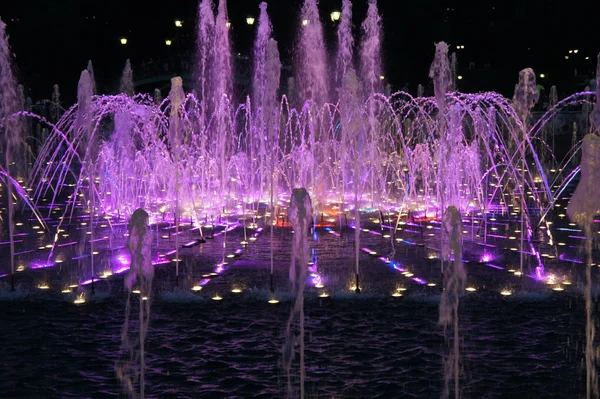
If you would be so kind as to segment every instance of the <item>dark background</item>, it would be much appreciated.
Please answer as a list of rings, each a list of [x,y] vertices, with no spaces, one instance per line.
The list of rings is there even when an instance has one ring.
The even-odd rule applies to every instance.
[[[464,45],[466,49],[458,51],[459,74],[463,76],[458,88],[464,91],[496,90],[507,96],[511,95],[521,69],[532,66],[538,74],[544,73],[547,78],[537,80],[548,90],[555,83],[562,95],[583,89],[595,73],[596,56],[600,49],[600,33],[594,15],[600,15],[598,2],[546,0],[493,0],[489,1],[427,0],[416,1],[378,0],[384,28],[384,66],[387,78],[395,90],[406,89],[415,94],[418,83],[429,86],[428,71],[434,52],[434,42],[445,40],[453,46]],[[80,72],[92,59],[99,88],[103,92],[114,91],[126,59],[130,58],[134,66],[147,59],[165,57],[194,49],[197,2],[193,0],[171,0],[159,3],[137,0],[3,0],[0,4],[0,16],[7,24],[18,77],[34,100],[50,97],[53,83],[60,84],[63,102],[73,101]],[[284,65],[290,65],[299,19],[300,0],[271,0],[268,7]],[[228,0],[228,7],[232,30],[231,37],[235,52],[250,55],[256,27],[245,24],[245,18],[250,15],[257,17],[259,0]],[[334,51],[335,24],[329,18],[330,11],[341,9],[341,0],[320,0],[320,7],[330,53]],[[357,40],[367,4],[367,0],[354,0],[353,4],[355,35]],[[183,28],[175,28],[175,18],[184,21]],[[120,45],[119,37],[128,37],[127,45]],[[167,47],[164,39],[173,39],[173,46]],[[568,54],[573,49],[579,50],[577,54]]]

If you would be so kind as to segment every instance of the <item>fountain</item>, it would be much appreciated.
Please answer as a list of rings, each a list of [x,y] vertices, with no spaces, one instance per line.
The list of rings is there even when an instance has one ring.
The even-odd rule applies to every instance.
[[[283,351],[284,366],[288,373],[288,389],[291,393],[290,367],[293,360],[295,343],[299,339],[300,375],[300,398],[304,398],[305,368],[304,340],[305,332],[304,297],[304,288],[307,278],[307,267],[309,259],[309,250],[307,234],[313,218],[313,208],[310,196],[305,188],[297,188],[292,191],[290,206],[288,213],[288,217],[294,229],[291,263],[289,271],[289,280],[292,285],[292,289],[295,294],[295,301],[286,326],[286,340]],[[296,317],[298,320],[299,337],[292,330]]]
[[[586,380],[587,398],[598,397],[598,378],[596,368],[596,360],[597,356],[594,342],[595,332],[595,322],[592,311],[592,284],[591,269],[593,265],[592,252],[592,246],[594,241],[594,235],[592,229],[594,222],[594,216],[600,214],[600,204],[597,199],[595,184],[599,179],[598,168],[600,160],[600,136],[596,133],[589,133],[584,137],[581,149],[581,178],[576,190],[569,203],[567,213],[570,219],[583,228],[586,240],[585,245],[586,258],[585,262],[586,268],[585,306],[586,312],[586,345],[585,349],[586,367]],[[597,88],[597,101],[594,111],[594,125],[597,133],[600,129],[600,93]],[[599,56],[597,76],[600,76],[600,54]]]
[[[154,276],[154,268],[151,255],[152,235],[148,225],[149,216],[142,208],[135,210],[131,217],[128,227],[129,232],[127,246],[131,256],[130,267],[125,279],[125,287],[127,291],[127,297],[124,323],[122,328],[121,339],[122,351],[130,356],[128,360],[117,364],[117,376],[121,382],[125,393],[131,397],[145,398],[145,348],[150,318],[150,299],[152,291],[152,283]],[[135,289],[139,298],[139,309],[138,338],[134,340],[130,337],[131,297],[135,287],[140,287]],[[138,381],[139,389],[139,396],[137,395],[134,381]]]
[[[449,266],[450,270],[447,277],[444,282],[445,287],[442,296],[440,306],[440,323],[446,328],[452,325],[453,331],[453,346],[451,355],[444,359],[444,368],[445,382],[444,391],[442,397],[446,398],[449,397],[451,379],[454,379],[454,397],[457,399],[460,397],[460,388],[459,384],[460,370],[459,366],[460,346],[458,318],[459,298],[463,294],[465,289],[467,276],[462,263],[462,234],[463,228],[462,217],[456,206],[452,205],[448,207],[443,216],[442,222],[444,230],[449,235],[448,254],[452,255],[454,260]]]
[[[426,97],[420,84],[417,97],[405,92],[385,93],[381,20],[376,0],[370,0],[356,45],[352,30],[352,1],[343,0],[337,30],[337,49],[330,62],[316,0],[303,1],[293,73],[286,96],[280,93],[282,63],[265,2],[261,3],[254,46],[251,93],[236,104],[227,1],[202,0],[199,5],[194,81],[172,78],[170,95],[135,93],[131,62],[126,62],[117,95],[98,93],[91,61],[79,77],[76,105],[63,110],[58,85],[54,88],[49,119],[25,108],[13,74],[4,24],[0,23],[0,147],[5,154],[0,173],[7,197],[7,259],[0,269],[0,279],[10,276],[12,289],[20,283],[68,295],[76,290],[79,296],[116,291],[110,280],[123,278],[127,293],[126,318],[122,333],[122,349],[128,357],[116,367],[127,395],[145,397],[145,345],[150,319],[149,299],[173,290],[181,298],[209,298],[223,304],[247,289],[258,299],[264,289],[271,306],[286,298],[282,281],[288,279],[293,303],[286,326],[282,359],[292,395],[292,362],[298,352],[300,397],[307,395],[310,338],[305,341],[305,308],[309,301],[348,296],[348,288],[365,302],[379,295],[402,297],[406,288],[425,295],[441,294],[438,323],[454,332],[446,338],[452,350],[444,359],[444,397],[459,397],[470,389],[461,376],[459,298],[478,289],[504,293],[518,280],[522,293],[549,285],[560,291],[569,281],[566,265],[586,263],[586,360],[588,397],[597,393],[591,287],[593,216],[598,210],[592,193],[599,136],[587,133],[561,161],[555,155],[555,116],[561,109],[581,107],[596,131],[600,125],[600,91],[578,93],[559,102],[554,88],[551,92],[551,108],[538,118],[532,113],[539,97],[533,69],[521,70],[512,100],[491,92],[473,94],[456,92],[457,61],[446,42],[437,43],[429,75],[433,82],[433,97]],[[26,179],[27,165],[19,165],[25,120],[49,132]],[[579,240],[575,223],[584,228],[587,259],[581,261],[565,240]],[[132,295],[139,295],[139,337],[133,338],[130,323]],[[563,201],[580,170],[581,179],[566,213]],[[226,290],[232,275],[249,280]],[[314,239],[311,258],[307,233],[311,226]],[[266,272],[249,272],[248,263]],[[581,167],[574,166],[581,146]],[[184,82],[194,88],[186,94]]]

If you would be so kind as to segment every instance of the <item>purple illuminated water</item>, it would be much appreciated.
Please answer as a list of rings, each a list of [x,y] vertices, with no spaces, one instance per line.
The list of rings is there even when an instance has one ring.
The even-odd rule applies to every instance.
[[[492,92],[469,94],[455,91],[456,59],[446,43],[437,43],[430,72],[434,97],[425,97],[422,85],[416,97],[404,92],[384,94],[385,72],[382,60],[382,28],[376,0],[370,0],[356,47],[352,31],[352,2],[343,0],[335,55],[327,54],[317,0],[305,0],[298,22],[298,40],[294,61],[294,85],[286,95],[280,96],[281,62],[266,4],[261,2],[253,55],[252,93],[238,105],[235,98],[227,1],[202,0],[198,9],[197,52],[193,91],[186,94],[181,77],[172,78],[170,96],[135,94],[131,63],[126,63],[118,95],[97,94],[91,62],[79,77],[77,104],[60,113],[60,93],[56,86],[52,100],[54,113],[49,121],[24,109],[13,74],[4,24],[0,23],[0,144],[5,156],[0,174],[8,189],[7,236],[0,243],[0,253],[10,255],[10,266],[0,266],[1,275],[19,276],[17,267],[37,270],[34,280],[41,289],[50,289],[45,279],[87,294],[89,285],[103,287],[112,275],[140,269],[135,256],[123,254],[127,220],[140,207],[147,212],[146,260],[168,271],[163,284],[200,295],[209,291],[217,302],[232,287],[224,287],[225,275],[246,276],[232,285],[265,288],[261,267],[268,265],[270,299],[285,297],[275,276],[283,263],[278,252],[291,253],[290,277],[295,305],[287,327],[284,362],[290,377],[297,325],[301,332],[299,387],[304,395],[304,290],[320,295],[342,291],[379,292],[399,298],[405,287],[386,272],[424,290],[441,285],[440,323],[454,328],[452,355],[445,360],[445,396],[454,380],[454,397],[460,396],[458,303],[467,283],[481,287],[527,286],[565,288],[578,273],[566,267],[582,261],[577,250],[591,245],[593,215],[586,209],[585,235],[562,214],[581,169],[580,187],[589,179],[589,139],[556,160],[553,130],[557,112],[568,107],[591,107],[595,95],[592,130],[600,125],[600,91],[577,93],[559,102],[554,88],[551,108],[535,121],[533,111],[539,95],[533,70],[521,71],[513,100]],[[26,119],[46,126],[50,134],[37,154],[28,182],[20,165],[12,165],[25,133],[19,123]],[[588,375],[593,375],[591,298],[588,294]],[[13,210],[13,192],[21,202],[37,205],[35,217]],[[505,273],[479,283],[473,265],[480,261],[487,273]],[[319,233],[339,239],[340,253],[329,253]],[[256,272],[247,272],[236,263],[241,258],[255,259]],[[572,215],[582,197],[576,194],[566,213],[576,223],[582,222]],[[147,323],[149,313],[140,294],[141,324]],[[346,263],[345,268],[327,269],[337,256]],[[575,165],[580,145],[583,149],[581,168]],[[125,382],[131,393],[145,386]],[[596,382],[588,377],[588,392],[595,392]],[[293,239],[285,238],[291,224],[294,229]],[[312,243],[306,234],[312,226]],[[453,258],[443,250],[452,247]]]

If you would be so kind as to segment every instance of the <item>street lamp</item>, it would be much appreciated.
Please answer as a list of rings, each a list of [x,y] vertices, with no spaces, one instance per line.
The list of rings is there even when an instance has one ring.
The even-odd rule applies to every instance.
[[[458,75],[457,78],[458,80],[462,80],[464,78],[460,75]]]
[[[226,27],[229,28],[231,27],[231,22],[229,21],[226,22]]]
[[[166,41],[165,39],[165,43],[167,46],[171,46],[172,42],[171,40],[167,39]]]
[[[174,22],[176,27],[181,28],[183,24],[183,21],[179,20],[175,20]]]
[[[341,12],[339,11],[333,11],[330,15],[332,22],[335,22],[340,20],[341,16]]]
[[[246,21],[248,25],[253,25],[255,21],[255,18],[253,17],[248,17],[247,16]]]
[[[302,25],[305,26],[307,26],[309,24],[309,20],[307,19],[303,19],[302,21]]]
[[[120,42],[122,45],[126,45],[127,43],[127,39],[125,38],[120,38]]]
[[[539,78],[543,78],[542,79],[546,77],[547,76],[543,73],[542,72],[539,76],[541,77]]]

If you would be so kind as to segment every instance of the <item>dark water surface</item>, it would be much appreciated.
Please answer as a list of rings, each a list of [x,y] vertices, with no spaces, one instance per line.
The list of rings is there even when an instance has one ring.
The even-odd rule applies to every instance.
[[[402,298],[391,298],[336,296],[322,300],[313,296],[306,302],[306,390],[311,398],[439,398],[443,385],[442,357],[448,352],[443,332],[437,323],[439,298],[434,295],[413,294]],[[147,352],[146,396],[156,398],[281,398],[286,396],[287,377],[280,365],[283,331],[292,303],[267,304],[265,293],[246,292],[236,299],[226,298],[221,302],[198,299],[190,302],[188,294],[158,295],[153,301]],[[460,312],[463,361],[462,395],[466,398],[576,398],[585,396],[583,351],[584,345],[583,302],[575,296],[529,293],[505,298],[477,293],[464,298]],[[124,317],[124,303],[120,296],[110,296],[78,306],[60,299],[49,299],[34,293],[23,300],[0,300],[0,398],[98,398],[121,397],[121,387],[115,375],[115,363],[119,358],[120,332]],[[292,383],[297,388],[298,361],[294,361]]]

